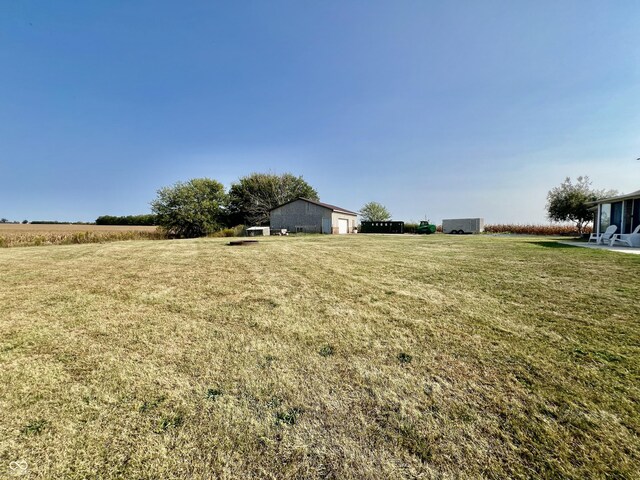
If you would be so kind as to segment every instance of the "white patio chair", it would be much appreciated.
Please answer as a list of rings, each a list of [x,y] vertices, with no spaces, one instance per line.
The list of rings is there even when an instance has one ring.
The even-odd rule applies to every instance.
[[[594,239],[596,244],[609,243],[612,237],[617,229],[617,225],[610,225],[605,231],[605,232],[600,234],[592,233],[588,241],[589,243]]]
[[[629,247],[640,246],[640,225],[638,225],[631,234],[613,234],[609,242],[610,246],[614,246],[616,243],[620,243],[629,246]]]

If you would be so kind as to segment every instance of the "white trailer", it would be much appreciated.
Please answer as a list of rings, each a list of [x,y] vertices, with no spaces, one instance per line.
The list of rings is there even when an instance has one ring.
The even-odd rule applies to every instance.
[[[442,229],[443,233],[457,234],[474,233],[479,233],[484,231],[484,218],[464,218],[462,219],[443,219],[442,224]]]

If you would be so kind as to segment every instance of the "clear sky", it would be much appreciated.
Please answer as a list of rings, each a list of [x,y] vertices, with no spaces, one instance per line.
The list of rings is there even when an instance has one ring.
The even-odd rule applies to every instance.
[[[194,177],[212,177],[227,185],[251,171],[300,174],[319,191],[321,200],[355,210],[371,199],[385,204],[399,221],[481,216],[488,222],[545,222],[544,204],[547,191],[568,176],[589,175],[597,187],[627,192],[640,189],[640,105],[640,3],[636,1],[347,1],[57,1],[0,0],[0,216],[12,219],[94,220],[97,216],[147,213],[157,188]]]

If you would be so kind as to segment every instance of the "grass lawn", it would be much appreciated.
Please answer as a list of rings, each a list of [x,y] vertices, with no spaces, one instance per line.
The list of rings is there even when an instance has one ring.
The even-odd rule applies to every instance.
[[[223,478],[397,479],[404,478],[637,478],[640,459],[640,257],[558,245],[544,238],[472,236],[356,236],[270,237],[251,247],[227,247],[225,239],[118,243],[0,249],[0,478],[7,474],[10,462],[25,460],[31,478],[120,478],[124,479]]]

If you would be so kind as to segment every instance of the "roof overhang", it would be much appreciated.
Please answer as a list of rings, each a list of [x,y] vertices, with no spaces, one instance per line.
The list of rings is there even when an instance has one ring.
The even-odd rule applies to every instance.
[[[625,200],[632,199],[640,198],[640,190],[627,194],[620,195],[613,197],[605,198],[590,202],[585,203],[588,205],[596,205],[601,204],[612,203]]]
[[[336,206],[313,200],[301,197],[299,197],[294,199],[277,206],[269,210],[270,212],[285,205],[289,204],[299,200],[307,202],[321,207],[330,210],[335,213],[339,213],[356,216],[360,214],[359,213],[340,208]]]

